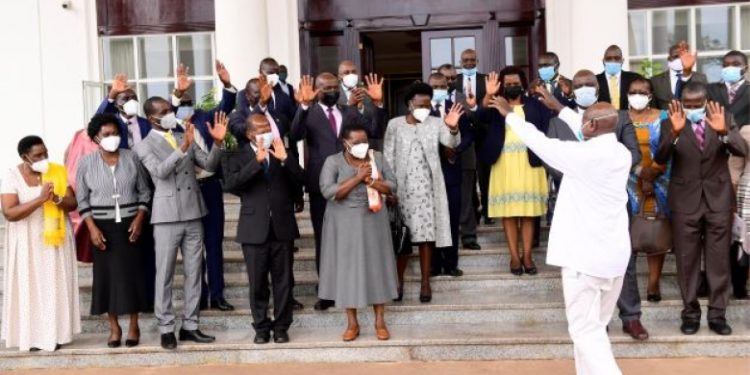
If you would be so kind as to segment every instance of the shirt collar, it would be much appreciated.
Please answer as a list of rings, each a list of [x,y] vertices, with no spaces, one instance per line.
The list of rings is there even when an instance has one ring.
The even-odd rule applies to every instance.
[[[334,113],[339,112],[338,106],[336,105],[329,107],[325,105],[322,103],[318,102],[319,106],[322,108],[325,113],[327,113],[329,108],[333,109],[333,111]]]
[[[745,83],[745,79],[743,77],[741,80],[733,84],[726,82],[725,83],[726,87],[729,89],[734,89],[738,88]]]

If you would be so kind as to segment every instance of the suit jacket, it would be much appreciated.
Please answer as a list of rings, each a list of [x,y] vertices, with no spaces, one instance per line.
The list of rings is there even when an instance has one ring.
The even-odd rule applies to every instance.
[[[342,146],[338,136],[332,133],[327,115],[321,106],[315,101],[309,108],[299,107],[292,123],[289,135],[290,141],[294,143],[304,139],[307,143],[308,157],[306,164],[306,185],[309,192],[320,192],[319,181],[320,172],[327,157],[342,150]],[[371,139],[375,139],[377,134],[382,132],[379,126],[380,122],[376,119],[368,121],[357,109],[349,106],[337,106],[342,115],[341,129],[352,124],[359,124],[369,130],[367,135]],[[383,109],[378,109],[378,118],[385,115]]]
[[[223,89],[221,101],[218,106],[206,111],[196,108],[192,116],[191,121],[194,125],[201,135],[209,150],[211,150],[213,144],[213,140],[209,132],[208,126],[206,124],[207,122],[213,125],[215,115],[218,110],[228,115],[233,111],[236,101],[237,92]],[[172,103],[173,111],[177,111],[178,107]],[[182,129],[176,129],[176,131],[180,131]]]
[[[660,143],[654,159],[658,163],[665,164],[671,159],[671,174],[667,197],[670,210],[675,213],[690,214],[697,211],[703,198],[712,212],[731,212],[735,207],[735,197],[728,166],[729,153],[736,156],[745,157],[748,153],[748,145],[739,133],[736,125],[731,124],[726,143],[720,141],[716,132],[706,125],[704,151],[700,150],[692,125],[687,121],[677,140],[672,133],[672,122],[667,119],[662,122]]]
[[[285,84],[280,82],[273,89],[274,94],[271,101],[269,103],[269,109],[273,110],[283,115],[287,118],[290,119],[294,117],[297,110],[297,104],[293,96],[294,94],[293,88],[289,96],[281,89],[280,85]]]
[[[633,80],[641,77],[640,74],[628,71],[622,71],[620,77],[620,98],[619,109],[623,110],[627,110],[629,107],[628,95],[629,87]],[[599,93],[598,100],[601,102],[606,102],[610,103],[612,102],[608,78],[604,71],[596,76],[599,86]]]
[[[615,132],[617,140],[625,146],[630,151],[632,158],[632,167],[636,166],[641,162],[642,156],[640,148],[633,124],[627,111],[623,110],[618,112],[618,118],[617,127]],[[547,137],[567,141],[579,141],[578,138],[564,121],[558,117],[555,117],[550,120],[547,133]],[[554,179],[559,180],[564,176],[560,171],[545,165],[548,172]]]
[[[387,116],[385,114],[383,110],[374,105],[369,96],[365,95],[364,104],[363,108],[361,112],[368,122],[372,122],[377,121],[380,133],[374,135],[378,143],[383,138],[385,130]],[[342,85],[339,85],[339,91],[340,93],[338,103],[339,106],[348,106],[348,102],[345,91]],[[379,147],[375,149],[380,149]]]
[[[153,205],[151,213],[151,224],[181,222],[199,219],[208,214],[195,174],[196,165],[208,171],[214,171],[220,162],[221,152],[220,148],[214,148],[207,154],[194,144],[184,154],[179,147],[185,134],[174,132],[178,147],[174,150],[162,135],[152,130],[147,137],[133,149],[149,173],[154,184]]]
[[[482,147],[479,151],[479,156],[484,163],[488,165],[493,165],[501,155],[505,142],[506,127],[505,126],[505,119],[497,110],[489,108],[481,108],[478,114],[480,121],[489,123],[488,133],[485,141]],[[553,114],[538,99],[522,96],[522,103],[526,122],[534,124],[539,131],[546,133]],[[541,167],[543,164],[540,158],[530,150],[527,150],[529,163],[532,167]]]
[[[123,121],[114,102],[110,102],[108,98],[105,98],[97,109],[96,114],[109,114],[114,115],[117,119],[121,137],[120,148],[125,149],[129,149],[128,136],[128,126],[129,124]],[[141,139],[144,140],[151,130],[151,125],[146,118],[138,116],[137,118],[140,131]]]
[[[729,103],[728,89],[725,83],[721,82],[712,83],[707,86],[709,100],[712,100],[717,102],[724,106],[727,112],[733,114],[734,122],[740,127],[750,124],[750,82],[745,81],[736,92],[734,101],[730,104]]]
[[[262,244],[266,242],[271,226],[277,241],[292,241],[300,236],[295,216],[294,199],[294,189],[303,181],[303,172],[298,162],[292,155],[288,155],[287,159],[283,164],[272,156],[269,157],[269,168],[266,174],[262,165],[256,159],[256,153],[248,142],[238,147],[236,151],[223,153],[221,162],[225,181],[224,189],[240,198],[241,204],[236,241],[243,244]]]
[[[668,105],[674,98],[670,78],[670,72],[668,70],[651,78],[654,100],[658,108],[664,110],[668,110]],[[699,82],[707,84],[707,79],[705,75],[697,72],[693,72],[691,78],[687,81],[683,82],[683,86],[689,82]]]
[[[460,103],[464,105],[465,111],[468,115],[475,133],[475,141],[469,146],[470,150],[462,154],[462,165],[465,170],[476,170],[477,155],[483,144],[487,136],[488,128],[488,124],[480,121],[466,106],[465,98],[466,94],[463,84],[464,78],[463,74],[458,74],[456,80],[456,85],[455,96],[456,102]],[[485,80],[488,75],[481,73],[477,73],[474,78],[476,79],[476,91],[475,95],[477,100],[477,105],[481,106],[482,101],[486,93]]]
[[[473,127],[467,115],[463,114],[459,120],[459,131],[461,135],[461,141],[455,149],[457,155],[455,160],[451,161],[443,156],[443,149],[447,148],[441,144],[439,152],[441,161],[441,166],[446,185],[449,186],[461,185],[462,179],[462,158],[464,153],[469,151],[473,152],[473,148],[470,148],[473,144],[475,136]],[[446,100],[444,110],[446,114],[452,108],[453,104],[450,100]],[[433,109],[429,115],[440,118],[440,114],[438,110]]]
[[[265,113],[261,108],[259,104],[250,109],[244,93],[238,97],[236,110],[230,115],[229,129],[239,142],[245,142],[246,122],[247,118],[253,113],[257,113],[261,114]],[[290,125],[289,120],[284,114],[270,108],[270,104],[266,109],[275,122],[282,138],[288,135]]]

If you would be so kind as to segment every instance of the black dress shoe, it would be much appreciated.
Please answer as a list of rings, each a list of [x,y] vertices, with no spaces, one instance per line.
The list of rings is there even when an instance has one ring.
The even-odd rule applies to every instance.
[[[107,346],[110,348],[117,348],[121,346],[121,341],[119,340],[112,340],[107,343]]]
[[[404,290],[403,292],[403,286],[399,286],[397,290],[398,296],[396,299],[393,299],[393,302],[401,302],[403,299]]]
[[[270,333],[268,332],[256,332],[255,338],[254,339],[254,343],[259,345],[268,343],[270,340]]]
[[[291,301],[291,302],[293,310],[297,311],[302,310],[304,309],[304,305],[300,302],[294,298],[292,296]]]
[[[489,218],[489,217],[484,219],[484,224],[487,225],[495,225],[496,223],[496,222],[493,218]]]
[[[329,300],[319,299],[317,303],[314,305],[314,309],[318,311],[324,311],[334,306],[336,302]]]
[[[698,332],[698,331],[700,327],[700,322],[698,321],[688,320],[684,320],[680,328],[681,332],[686,335],[692,335]]]
[[[430,274],[432,278],[433,277],[440,276],[442,274],[442,270],[431,270]]]
[[[211,308],[213,309],[217,309],[221,311],[232,311],[234,310],[234,306],[233,306],[226,301],[227,300],[222,297],[211,301]]]
[[[725,320],[716,320],[712,321],[708,322],[709,329],[717,334],[726,336],[727,335],[731,335],[732,331],[731,327],[727,324]]]
[[[278,344],[287,343],[290,341],[288,334],[286,330],[281,330],[279,331],[275,331],[274,334],[274,342]]]
[[[139,345],[139,337],[138,339],[130,340],[132,339],[127,339],[125,342],[126,347],[130,348],[135,347]]]
[[[179,341],[193,341],[199,343],[211,343],[215,341],[215,337],[203,334],[200,330],[196,329],[197,330],[187,330],[181,329],[179,332]]]
[[[476,242],[469,242],[471,243],[467,243],[463,244],[463,248],[465,249],[474,250],[481,250],[481,246]]]
[[[648,293],[647,296],[647,301],[655,303],[661,302],[662,298],[660,294],[661,293],[652,293],[654,294]]]
[[[172,350],[177,348],[177,341],[175,336],[174,333],[169,333],[165,334],[161,334],[161,346],[165,349]]]
[[[298,253],[300,249],[298,246],[294,246],[293,249],[293,253]]]
[[[445,274],[454,277],[458,277],[463,276],[464,272],[460,269],[459,268],[455,268],[445,272]]]
[[[538,272],[538,270],[536,266],[527,267],[522,265],[523,272],[529,275],[536,275]]]
[[[41,351],[41,349],[36,347],[32,347],[28,350],[31,352],[37,352]],[[54,351],[60,350],[61,346],[60,344],[57,344],[54,349]]]

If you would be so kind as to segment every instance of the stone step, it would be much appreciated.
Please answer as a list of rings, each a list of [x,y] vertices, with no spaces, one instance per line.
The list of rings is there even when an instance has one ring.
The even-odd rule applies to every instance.
[[[111,349],[106,347],[106,335],[96,334],[77,335],[74,342],[53,353],[33,353],[7,349],[0,349],[0,369],[112,367],[159,366],[284,362],[443,361],[521,359],[549,359],[572,358],[572,344],[564,321],[544,323],[482,324],[390,325],[392,340],[378,342],[370,325],[362,325],[362,334],[356,341],[347,343],[340,341],[344,327],[302,328],[290,330],[291,343],[258,345],[252,344],[253,334],[250,329],[206,332],[217,336],[217,342],[210,344],[181,343],[176,351],[165,351],[159,345],[159,336],[154,333],[143,333],[140,347]],[[620,358],[746,357],[750,355],[750,320],[734,321],[735,333],[731,336],[718,336],[709,331],[705,324],[696,335],[686,336],[679,333],[677,319],[654,322],[650,327],[652,338],[644,342],[637,342],[623,334],[617,325],[613,325],[610,335],[615,355]]]

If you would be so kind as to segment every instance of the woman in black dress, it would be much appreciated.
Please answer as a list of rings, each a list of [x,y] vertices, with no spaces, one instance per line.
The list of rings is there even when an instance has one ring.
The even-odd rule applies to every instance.
[[[149,303],[146,293],[146,280],[141,264],[143,253],[139,240],[151,197],[147,173],[134,152],[126,149],[119,149],[120,139],[120,130],[116,117],[109,115],[95,115],[88,126],[88,134],[100,149],[84,157],[78,164],[76,194],[79,212],[89,230],[94,247],[93,280],[91,315],[108,314],[111,330],[108,347],[119,347],[122,339],[122,330],[118,322],[118,315],[130,315],[130,324],[125,346],[132,347],[138,345],[140,336],[137,313],[148,311]]]

